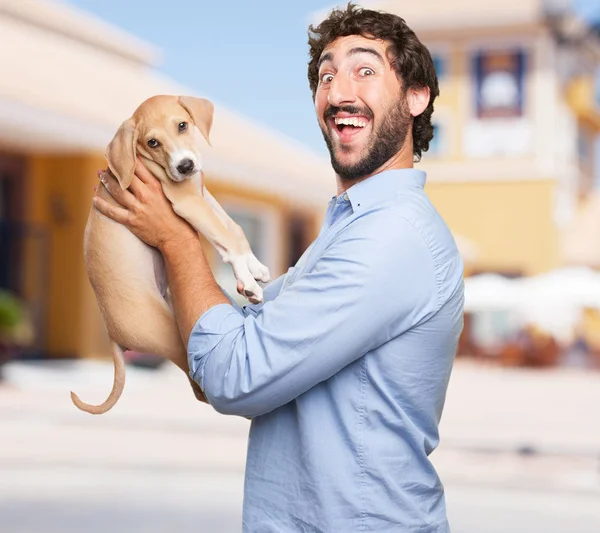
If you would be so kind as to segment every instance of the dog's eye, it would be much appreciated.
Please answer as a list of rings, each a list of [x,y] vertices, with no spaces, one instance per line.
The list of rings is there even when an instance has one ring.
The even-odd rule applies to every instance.
[[[147,141],[147,145],[151,148],[155,148],[159,146],[161,144],[155,139],[153,138]]]
[[[186,131],[188,126],[186,122],[182,122],[178,125],[179,128],[179,132],[182,133]]]

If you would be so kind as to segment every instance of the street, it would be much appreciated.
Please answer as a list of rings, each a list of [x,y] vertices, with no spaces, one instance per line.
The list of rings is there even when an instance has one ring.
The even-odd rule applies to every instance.
[[[242,473],[219,473],[198,470],[175,472],[144,470],[69,469],[65,467],[2,470],[2,492],[0,502],[0,524],[2,533],[98,533],[117,532],[140,533],[194,532],[235,533],[241,531]],[[600,508],[598,495],[569,493],[486,488],[446,484],[449,519],[454,533],[572,533],[598,533],[600,524]]]
[[[8,383],[0,388],[0,533],[145,533],[196,532],[233,533],[240,532],[244,459],[248,420],[221,416],[192,401],[183,376],[168,367],[155,372],[129,368],[126,389],[118,405],[108,414],[97,417],[78,412],[70,403],[68,392],[73,389],[88,401],[100,400],[110,380],[111,366],[104,363],[84,362],[71,367],[43,367],[21,364],[8,369]],[[447,447],[442,446],[431,456],[445,484],[449,518],[453,533],[592,533],[600,532],[600,466],[598,428],[591,424],[591,431],[581,431],[578,440],[570,439],[572,449],[565,448],[563,433],[550,428],[545,433],[531,421],[540,417],[525,416],[521,426],[503,416],[496,418],[496,435],[491,433],[492,421],[475,443],[474,426],[482,412],[506,415],[492,401],[493,395],[470,407],[470,423],[465,414],[466,404],[461,403],[470,382],[473,386],[472,395],[499,382],[510,389],[512,401],[517,401],[521,389],[530,393],[547,382],[554,393],[567,386],[561,377],[539,381],[536,375],[510,374],[458,364],[455,370],[447,406]],[[579,415],[593,415],[598,406],[596,392],[600,381],[599,376],[576,378],[570,396],[584,395],[577,401]],[[513,449],[521,442],[539,451],[517,454]],[[564,426],[584,424],[573,419]],[[523,440],[508,439],[511,432]]]

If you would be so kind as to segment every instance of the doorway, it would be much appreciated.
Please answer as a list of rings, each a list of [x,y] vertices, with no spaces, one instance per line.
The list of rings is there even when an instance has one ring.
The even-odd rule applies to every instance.
[[[30,318],[34,337],[30,346],[19,350],[16,355],[21,358],[36,359],[44,356],[47,304],[49,290],[48,281],[49,239],[47,229],[28,223],[26,211],[27,177],[27,156],[4,153],[0,151],[0,290],[8,291],[21,300],[26,305]]]

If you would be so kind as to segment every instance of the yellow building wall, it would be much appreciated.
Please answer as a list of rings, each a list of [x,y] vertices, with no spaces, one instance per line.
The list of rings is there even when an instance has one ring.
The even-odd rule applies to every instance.
[[[103,332],[103,326],[94,295],[86,275],[83,259],[83,235],[97,179],[95,170],[104,166],[104,157],[91,155],[37,155],[32,157],[30,164],[29,191],[27,198],[27,220],[42,225],[48,230],[50,239],[50,256],[46,259],[49,272],[49,297],[47,313],[47,349],[50,355],[55,357],[87,355],[104,349],[107,345]]]
[[[426,186],[426,191],[431,200],[453,232],[473,242],[477,248],[477,258],[473,270],[484,270],[514,272],[529,275],[539,273],[558,266],[559,254],[558,232],[553,218],[555,185],[553,181],[537,181],[450,183],[429,182]]]

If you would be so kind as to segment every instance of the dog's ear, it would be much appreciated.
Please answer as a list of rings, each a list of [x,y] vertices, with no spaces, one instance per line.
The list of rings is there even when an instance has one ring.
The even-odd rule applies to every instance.
[[[117,179],[122,189],[127,189],[131,183],[135,171],[136,157],[137,152],[136,147],[138,140],[138,131],[136,122],[132,117],[121,124],[114,137],[107,147],[105,156],[108,162],[108,166]]]
[[[192,118],[194,122],[210,146],[209,135],[213,121],[214,105],[208,100],[194,97],[184,96],[180,96],[178,100],[180,105],[185,109]]]

